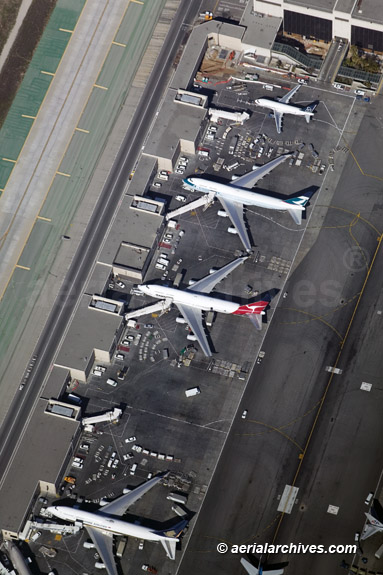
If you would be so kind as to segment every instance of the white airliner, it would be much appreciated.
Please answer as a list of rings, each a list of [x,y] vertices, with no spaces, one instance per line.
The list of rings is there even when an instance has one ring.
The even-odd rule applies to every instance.
[[[162,479],[163,474],[150,480],[94,512],[85,511],[66,506],[51,506],[46,509],[52,515],[69,522],[80,522],[87,530],[94,544],[109,575],[118,575],[113,552],[113,535],[120,535],[129,536],[140,539],[162,543],[168,557],[173,560],[175,559],[176,544],[179,540],[178,536],[186,526],[188,522],[184,520],[167,531],[158,531],[120,519],[127,509]]]
[[[288,103],[301,86],[299,84],[291,90],[284,96],[276,100],[263,97],[255,100],[254,102],[257,106],[264,107],[272,110],[275,120],[277,132],[281,134],[282,128],[282,122],[283,114],[290,114],[305,117],[307,123],[309,123],[310,119],[314,114],[314,111],[316,104],[311,105],[304,108],[298,107]]]
[[[262,300],[244,305],[204,295],[211,292],[215,285],[226,277],[232,271],[246,260],[248,256],[237,259],[218,270],[189,286],[186,290],[182,290],[154,284],[138,285],[137,290],[154,298],[162,300],[161,309],[164,311],[170,308],[173,303],[177,306],[184,319],[179,318],[179,322],[188,324],[206,357],[212,355],[204,329],[202,317],[202,311],[215,311],[221,313],[239,315],[245,315],[250,319],[257,329],[261,329],[262,323],[260,316],[265,314],[264,309],[269,305],[270,301]],[[153,312],[153,306],[149,306],[138,311],[140,315],[144,315],[147,309],[147,313]]]
[[[250,190],[256,182],[254,182],[254,172],[250,172],[229,183],[225,184],[213,181],[197,176],[184,179],[184,183],[190,187],[198,191],[208,193],[207,197],[211,203],[217,197],[235,227],[244,246],[247,251],[251,251],[251,246],[250,241],[243,217],[243,209],[245,205],[250,205],[273,210],[288,211],[296,224],[300,225],[302,221],[302,213],[311,196],[296,196],[285,200],[254,192]],[[278,157],[262,167],[270,166],[271,163],[282,158],[284,160],[292,154]],[[192,211],[194,202],[187,205]],[[167,215],[171,218],[171,212]]]
[[[251,563],[246,560],[247,559],[242,558],[241,563],[249,575],[260,575],[264,574],[271,575],[283,575],[284,571],[284,568],[280,569],[274,569],[273,567],[267,568],[263,567],[261,564],[258,568],[253,566]]]

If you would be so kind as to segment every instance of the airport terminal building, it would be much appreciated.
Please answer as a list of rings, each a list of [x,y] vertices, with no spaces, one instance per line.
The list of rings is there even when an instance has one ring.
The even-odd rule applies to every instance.
[[[383,17],[379,0],[317,0],[313,1],[287,0],[253,0],[253,11],[264,16],[283,19],[283,27],[284,33],[295,35],[318,41],[331,42],[333,38],[342,39],[367,51],[383,53]]]

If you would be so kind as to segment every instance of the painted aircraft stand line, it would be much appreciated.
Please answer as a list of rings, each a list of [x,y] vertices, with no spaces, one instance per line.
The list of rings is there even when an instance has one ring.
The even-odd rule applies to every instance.
[[[242,305],[206,295],[211,292],[213,288],[231,272],[245,261],[248,255],[235,260],[218,270],[191,285],[185,290],[177,289],[156,284],[138,285],[136,289],[148,296],[162,300],[161,310],[166,311],[175,303],[183,317],[178,320],[179,323],[187,323],[194,335],[192,340],[197,340],[204,354],[209,357],[212,353],[205,332],[202,315],[202,311],[215,311],[221,313],[246,316],[250,319],[257,329],[261,329],[262,325],[261,315],[265,314],[265,308],[269,305],[270,300],[262,300]],[[153,312],[153,305],[135,311],[129,312],[128,317],[134,317]]]
[[[282,119],[284,114],[290,114],[298,116],[304,116],[308,124],[310,122],[310,118],[314,115],[314,111],[316,107],[316,103],[303,108],[289,104],[290,100],[298,90],[300,88],[300,84],[299,84],[291,90],[284,96],[276,100],[263,97],[255,100],[254,104],[260,107],[264,107],[272,110],[275,120],[277,132],[280,134],[282,130]]]
[[[311,196],[305,195],[292,197],[285,200],[251,191],[251,189],[259,180],[284,161],[292,156],[292,152],[278,157],[227,184],[220,183],[197,176],[184,179],[184,183],[193,190],[205,193],[204,197],[189,203],[174,211],[167,214],[166,219],[171,219],[182,213],[192,210],[204,204],[206,207],[218,199],[235,227],[246,250],[251,253],[251,245],[244,219],[243,209],[245,205],[249,205],[279,211],[287,211],[299,226],[302,221],[302,213]]]
[[[162,479],[165,475],[159,475],[104,506],[95,512],[91,512],[66,506],[50,506],[46,510],[54,516],[69,522],[80,522],[87,530],[109,575],[118,575],[113,552],[113,535],[119,535],[128,536],[149,541],[160,542],[163,546],[168,557],[173,560],[175,559],[176,544],[180,539],[176,536],[170,536],[169,532],[180,534],[188,523],[185,519],[167,531],[158,531],[120,519],[127,509]]]

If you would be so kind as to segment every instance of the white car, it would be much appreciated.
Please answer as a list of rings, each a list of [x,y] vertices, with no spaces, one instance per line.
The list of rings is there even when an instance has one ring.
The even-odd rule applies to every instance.
[[[363,96],[365,95],[365,91],[358,89],[353,92],[357,95]]]
[[[115,355],[115,359],[120,360],[124,360],[124,355],[121,353],[116,353]]]
[[[117,280],[116,285],[122,289],[124,289],[126,287],[124,283],[122,281],[118,281]]]
[[[162,183],[160,182],[156,182],[152,185],[157,188],[158,188],[162,187]]]
[[[241,417],[243,418],[241,419],[246,419],[248,411],[249,410],[244,410]]]
[[[184,171],[186,170],[179,168],[178,167],[175,171],[176,174],[184,174]]]
[[[344,88],[341,84],[337,83],[334,84],[334,88],[335,88],[339,90],[344,90]]]
[[[176,197],[175,195],[175,200],[181,202],[186,202],[186,197],[182,195],[177,195]]]
[[[306,80],[302,78],[298,78],[297,81],[298,83],[303,84],[307,84],[307,81]]]
[[[134,457],[134,454],[130,452],[131,453],[125,454],[123,456],[123,461],[126,461]]]
[[[132,451],[136,451],[138,453],[142,452],[142,447],[136,444],[132,446]]]
[[[130,437],[126,439],[125,438],[125,443],[130,443],[136,441],[137,438],[134,436],[132,436]]]

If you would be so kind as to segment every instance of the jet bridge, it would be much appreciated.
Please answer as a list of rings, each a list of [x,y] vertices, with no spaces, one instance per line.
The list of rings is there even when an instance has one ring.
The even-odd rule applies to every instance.
[[[213,204],[214,198],[212,200],[211,194],[207,194],[185,205],[184,205],[177,209],[173,211],[168,213],[165,217],[167,221],[182,214],[186,213],[203,205],[205,210],[212,202]]]
[[[152,305],[147,306],[143,308],[131,311],[125,314],[125,320],[128,321],[129,319],[136,318],[141,316],[159,312],[165,312],[168,308],[168,304],[165,299]]]
[[[114,409],[103,414],[94,416],[86,417],[82,419],[82,425],[84,426],[88,425],[92,425],[103,422],[117,422],[122,414],[122,410],[118,408],[114,408]]]

